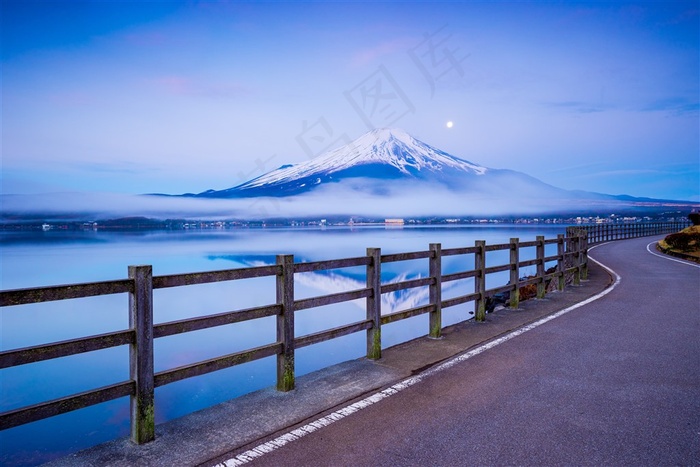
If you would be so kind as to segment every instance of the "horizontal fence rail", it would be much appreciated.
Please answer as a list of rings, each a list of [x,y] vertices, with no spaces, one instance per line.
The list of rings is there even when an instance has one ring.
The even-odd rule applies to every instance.
[[[677,222],[658,222],[648,223],[644,222],[626,223],[608,223],[567,227],[567,236],[575,236],[581,233],[585,232],[590,245],[616,240],[656,235],[668,234],[680,231],[690,225],[690,221],[681,221]]]
[[[368,248],[366,256],[296,264],[292,255],[278,255],[274,265],[198,273],[152,276],[152,266],[128,266],[128,279],[91,283],[0,291],[0,307],[4,307],[109,294],[127,293],[129,297],[129,328],[108,333],[0,352],[0,369],[13,367],[123,345],[129,345],[130,375],[128,380],[92,390],[0,413],[0,429],[6,429],[126,396],[131,398],[131,440],[140,445],[154,439],[155,388],[171,383],[259,359],[275,356],[277,360],[277,390],[288,391],[295,387],[294,355],[296,349],[361,331],[366,332],[366,357],[372,359],[381,358],[381,326],[423,314],[429,315],[428,336],[436,338],[442,334],[442,309],[470,302],[474,302],[474,320],[484,322],[486,312],[492,308],[494,297],[501,294],[510,307],[518,308],[522,287],[535,286],[537,299],[545,296],[547,282],[554,284],[553,290],[563,290],[567,283],[578,284],[587,277],[588,245],[614,239],[673,232],[686,225],[659,224],[574,226],[567,228],[567,234],[548,239],[539,235],[535,241],[520,242],[516,237],[506,244],[487,245],[483,240],[470,247],[442,249],[440,244],[429,244],[429,250],[382,255],[379,248]],[[276,295],[274,304],[161,323],[153,324],[153,290],[209,283],[243,280],[261,277],[275,277]],[[272,316],[276,316],[276,335],[265,345],[158,372],[154,371],[154,339]],[[312,298],[296,299],[294,293],[295,274],[346,268],[363,267],[366,272],[366,287]],[[296,311],[355,300],[365,300],[367,316],[360,321],[302,336],[294,335],[294,316]],[[429,287],[429,299],[427,304],[387,314],[382,313],[381,295],[419,287]],[[387,283],[381,281],[382,264],[427,259],[430,277]],[[442,274],[442,260],[447,257],[471,255],[473,268],[447,274]],[[473,278],[473,288],[456,297],[442,300],[442,283]],[[486,289],[486,276],[498,272],[509,272],[507,285]],[[486,266],[488,252],[508,252],[508,263]],[[534,259],[520,260],[521,251],[528,248],[535,251]],[[521,268],[536,267],[535,276],[520,277]],[[546,245],[556,245],[557,254],[545,256]],[[547,270],[546,264],[556,264]]]

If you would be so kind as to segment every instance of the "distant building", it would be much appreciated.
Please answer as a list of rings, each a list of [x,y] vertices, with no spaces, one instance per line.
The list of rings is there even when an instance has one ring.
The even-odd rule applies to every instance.
[[[405,223],[404,219],[402,218],[389,218],[385,219],[384,223],[388,225],[404,225]]]

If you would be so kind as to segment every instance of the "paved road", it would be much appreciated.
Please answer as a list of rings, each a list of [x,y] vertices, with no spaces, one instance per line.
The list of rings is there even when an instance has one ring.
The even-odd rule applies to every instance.
[[[601,298],[573,310],[442,371],[434,372],[399,392],[253,460],[250,465],[331,466],[476,465],[700,465],[700,267],[654,255],[646,249],[653,236],[601,245],[589,254],[614,270],[622,278],[615,288]]]

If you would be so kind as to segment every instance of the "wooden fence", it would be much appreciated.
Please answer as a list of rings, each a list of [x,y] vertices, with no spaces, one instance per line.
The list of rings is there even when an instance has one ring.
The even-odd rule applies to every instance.
[[[610,223],[590,225],[572,226],[567,228],[567,236],[574,236],[583,232],[587,235],[588,243],[591,245],[609,241],[639,237],[672,233],[677,232],[690,225],[690,221],[681,221],[677,222],[634,223]]]
[[[174,382],[271,356],[277,358],[277,390],[288,391],[295,387],[294,350],[310,345],[361,331],[366,331],[366,358],[377,359],[381,357],[381,326],[425,313],[429,315],[428,335],[437,339],[442,331],[442,309],[474,301],[475,321],[484,321],[487,299],[497,294],[509,292],[509,306],[518,308],[520,288],[529,284],[537,284],[537,298],[545,297],[545,281],[556,279],[557,289],[564,290],[567,276],[576,284],[587,275],[587,244],[585,228],[578,227],[568,235],[550,239],[538,236],[535,241],[521,242],[515,237],[507,244],[487,245],[483,240],[470,247],[442,249],[441,244],[432,244],[424,251],[382,255],[379,248],[367,248],[366,256],[313,262],[295,263],[292,255],[278,255],[273,265],[199,273],[153,276],[151,266],[129,266],[127,279],[101,282],[0,291],[0,307],[121,293],[129,293],[129,328],[114,332],[0,352],[0,369],[23,365],[123,345],[129,345],[130,376],[128,380],[96,389],[0,413],[0,430],[17,426],[126,396],[130,396],[131,414],[131,439],[139,444],[155,439],[154,388]],[[153,290],[225,281],[234,281],[268,276],[276,277],[276,301],[269,305],[162,323],[153,324]],[[273,343],[158,372],[154,372],[154,339],[276,315],[276,336]],[[294,336],[294,315],[296,311],[358,299],[366,299],[366,318],[358,322],[302,336]],[[303,299],[294,299],[294,274],[354,267],[366,267],[366,286],[360,289]],[[381,294],[425,286],[429,287],[429,304],[387,314],[381,312]],[[424,259],[429,262],[429,276],[396,283],[381,283],[382,264]],[[442,300],[442,283],[474,277],[473,291],[454,298]],[[458,255],[473,255],[473,268],[449,274],[442,273],[442,258]],[[486,290],[486,275],[509,271],[509,284]],[[487,254],[495,251],[509,251],[509,261],[504,264],[486,267]],[[535,259],[521,261],[521,249],[535,247]],[[536,266],[536,276],[520,278],[521,267]],[[556,245],[556,255],[545,256],[545,245]],[[545,272],[547,263],[555,263],[554,271]],[[655,228],[636,231],[657,233]]]

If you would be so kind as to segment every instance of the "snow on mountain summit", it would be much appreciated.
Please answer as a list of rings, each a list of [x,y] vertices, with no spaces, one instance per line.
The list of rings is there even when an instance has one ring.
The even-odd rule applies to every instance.
[[[327,152],[311,160],[299,164],[285,165],[232,188],[217,191],[212,190],[189,196],[209,198],[296,197],[319,189],[324,200],[340,196],[339,200],[357,194],[385,199],[408,193],[459,193],[459,199],[463,199],[466,194],[501,198],[514,192],[527,193],[531,198],[548,199],[564,195],[563,191],[526,174],[512,170],[487,168],[451,155],[416,139],[402,130],[381,128],[372,130],[344,146]]]
[[[403,130],[382,128],[373,130],[361,136],[347,145],[328,152],[307,162],[281,167],[234,188],[231,190],[246,190],[265,186],[278,185],[303,179],[315,184],[345,176],[364,176],[369,177],[394,169],[395,175],[390,178],[401,176],[413,178],[427,178],[457,171],[474,175],[483,175],[488,169],[453,156],[415,139]],[[368,170],[362,172],[363,167]]]

